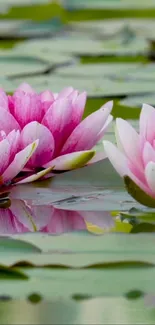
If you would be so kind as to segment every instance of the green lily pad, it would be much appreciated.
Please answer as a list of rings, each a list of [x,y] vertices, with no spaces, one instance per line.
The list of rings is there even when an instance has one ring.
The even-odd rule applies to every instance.
[[[66,77],[83,78],[87,79],[88,77],[91,78],[103,78],[107,77],[112,79],[112,78],[119,76],[124,73],[124,74],[131,70],[135,71],[134,70],[141,66],[140,64],[132,63],[119,63],[121,64],[115,63],[103,63],[99,64],[88,64],[90,65],[84,64],[78,64],[65,67],[58,68],[55,73],[66,78]]]
[[[24,59],[14,58],[0,57],[0,76],[3,77],[10,77],[22,75],[29,75],[37,73],[41,73],[45,72],[48,68],[48,65],[45,63],[40,61],[39,63],[37,60],[28,58]]]
[[[0,36],[5,38],[6,37],[11,36],[9,35],[13,35],[15,34],[17,29],[20,29],[22,25],[24,22],[23,20],[19,20],[5,19],[0,21]],[[1,4],[0,7],[1,9]],[[6,1],[5,2],[6,4]]]
[[[41,37],[47,37],[55,35],[55,33],[61,30],[63,26],[63,25],[59,19],[53,19],[46,21],[39,22],[35,22],[28,20],[11,20],[5,19],[0,22],[0,36],[5,39],[7,38],[11,39],[26,38]]]
[[[39,52],[44,50],[44,52],[49,51],[59,53],[69,54],[80,55],[87,55],[91,56],[101,55],[103,52],[103,47],[102,42],[96,40],[86,39],[77,39],[60,37],[54,39],[36,40],[24,42],[18,45],[18,47],[22,49],[23,51],[27,50],[28,52],[31,48],[31,51]]]
[[[132,208],[127,212],[121,212],[121,216],[124,218],[126,218],[130,219],[135,218],[139,221],[150,223],[155,223],[155,213],[153,209],[150,210],[146,209],[140,209]]]
[[[115,18],[111,19],[97,20],[91,21],[87,21],[71,22],[70,24],[72,28],[76,31],[87,32],[85,33],[91,32],[105,39],[108,37],[116,37],[121,36],[123,31],[128,30],[135,34],[135,36],[140,37],[149,38],[150,40],[151,35],[154,35],[155,22],[154,19],[148,19],[144,18],[142,19],[130,18],[126,18],[118,19]]]
[[[104,253],[108,251],[115,254],[128,253],[135,254],[139,253],[140,260],[142,258],[144,253],[148,253],[153,254],[155,251],[155,247],[153,244],[155,241],[155,235],[149,235],[143,234],[140,236],[136,236],[128,234],[105,234],[102,236],[95,236],[90,234],[86,232],[79,232],[73,233],[64,234],[60,236],[52,236],[44,234],[39,233],[31,234],[33,233],[16,234],[11,236],[12,240],[16,241],[16,239],[21,240],[26,244],[38,246],[37,247],[43,252],[49,253],[53,251],[60,253],[64,252],[73,253]],[[68,244],[72,242],[72,245]]]
[[[0,53],[0,60],[6,58],[4,59],[11,60],[27,61],[31,60],[38,63],[46,63],[51,69],[51,66],[56,65],[63,64],[74,63],[75,60],[74,59],[72,56],[66,55],[59,53],[48,51],[38,51],[38,52],[34,50],[30,51],[24,51],[21,49],[17,47],[12,48],[14,49],[6,50],[1,50]],[[42,71],[40,72],[39,70],[39,73],[42,73]]]
[[[155,226],[154,224],[146,223],[142,223],[137,225],[136,225],[131,229],[131,233],[140,233],[153,232],[151,233],[155,232]]]
[[[14,281],[10,279],[9,281],[0,281],[0,289],[2,297],[5,295],[10,296],[14,299],[21,299],[19,300],[27,299],[31,294],[36,294],[46,300],[50,300],[53,298],[57,299],[61,297],[67,299],[76,295],[97,297],[110,296],[116,297],[125,295],[132,290],[138,290],[146,293],[155,294],[155,285],[153,280],[155,275],[155,267],[146,267],[136,268],[131,266],[127,268],[109,268],[102,270],[87,269],[83,270],[58,269],[40,268],[25,268],[23,273],[30,278],[26,281]]]
[[[35,77],[24,77],[24,81],[29,83],[37,91],[42,91],[48,89],[52,90],[53,92],[57,92],[61,91],[65,87],[71,86],[81,91],[87,91],[88,96],[94,98],[105,97],[119,97],[127,95],[142,94],[146,93],[146,94],[154,91],[154,84],[151,82],[146,81],[146,82],[129,81],[119,80],[111,80],[107,78],[96,78],[92,77],[82,78],[77,78],[72,76],[68,77],[64,75],[60,76],[52,74],[52,75],[41,76]],[[17,86],[22,82],[23,78],[16,78],[13,83]]]
[[[93,1],[95,0],[68,0],[66,5],[67,5],[68,8],[73,9],[84,9],[89,8],[94,9],[98,8],[99,9],[110,9],[114,10],[129,9],[133,9],[131,10],[137,9],[141,10],[142,9],[155,8],[155,1],[153,0],[148,0],[147,3],[143,0],[140,2],[132,0],[123,0],[119,1],[113,0],[104,0],[106,1],[99,0]]]
[[[10,198],[14,199],[29,200],[34,199],[32,200],[38,204],[54,204],[55,207],[70,210],[99,211],[110,211],[127,210],[134,206],[138,208],[138,204],[125,192],[122,180],[117,174],[107,159],[105,160],[86,167],[82,168],[62,174],[60,174],[46,181],[42,181],[29,184],[19,185],[12,190],[10,194]]]
[[[155,94],[153,93],[149,93],[151,94],[146,95],[148,94],[144,95],[142,94],[138,96],[127,97],[124,99],[120,101],[120,104],[132,107],[139,107],[141,108],[143,103],[146,103],[150,105],[155,106]]]
[[[35,245],[19,240],[15,240],[10,238],[6,238],[0,237],[0,250],[1,254],[5,254],[18,253],[22,251],[22,253],[29,253],[33,252],[38,253],[40,252],[40,249]]]

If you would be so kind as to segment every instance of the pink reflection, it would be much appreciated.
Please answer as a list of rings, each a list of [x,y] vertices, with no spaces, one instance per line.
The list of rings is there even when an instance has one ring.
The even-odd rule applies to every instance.
[[[66,232],[86,229],[86,222],[89,222],[93,224],[103,228],[110,229],[113,225],[113,220],[109,212],[77,211],[73,211],[58,209],[51,205],[40,205],[30,204],[30,201],[14,199],[11,204],[11,207],[7,209],[0,209],[0,235],[4,235],[17,233],[30,232],[42,232],[56,234],[60,234]]]

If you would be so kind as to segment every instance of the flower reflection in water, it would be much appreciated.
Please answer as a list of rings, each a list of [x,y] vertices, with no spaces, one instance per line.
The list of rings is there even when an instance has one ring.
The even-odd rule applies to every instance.
[[[52,205],[37,205],[30,203],[30,201],[23,200],[13,199],[9,208],[4,209],[0,208],[0,234],[3,235],[19,233],[28,232],[41,232],[55,234],[60,234],[66,232],[87,229],[87,222],[91,223],[104,229],[109,229],[113,227],[113,220],[109,212],[97,211],[72,211],[60,209],[57,208]]]

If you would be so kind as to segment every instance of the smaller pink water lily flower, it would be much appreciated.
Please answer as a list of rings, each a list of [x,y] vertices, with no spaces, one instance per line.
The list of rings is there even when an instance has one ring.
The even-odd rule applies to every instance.
[[[120,118],[116,118],[116,137],[117,147],[109,141],[103,141],[105,151],[109,159],[116,170],[122,177],[127,176],[138,186],[135,191],[135,192],[129,189],[129,193],[134,197],[141,203],[145,205],[145,198],[144,193],[147,197],[155,199],[155,109],[151,106],[144,103],[140,115],[139,128],[139,133],[126,121]],[[155,202],[147,198],[146,205],[151,206],[155,206]],[[142,191],[139,196],[136,192],[139,187]]]
[[[7,137],[13,131],[20,132],[20,150],[23,150],[37,141],[37,145],[32,155],[28,157],[26,164],[22,164],[22,178],[17,177],[14,181],[21,183],[30,182],[42,178],[52,170],[60,172],[82,167],[105,158],[105,155],[101,152],[95,152],[94,147],[103,136],[112,120],[111,112],[113,103],[109,102],[83,120],[82,119],[86,101],[86,92],[80,93],[71,87],[65,88],[58,94],[47,91],[38,94],[27,84],[22,84],[14,93],[12,96],[7,96],[3,90],[0,90],[0,113],[1,129]],[[19,169],[14,163],[14,172],[18,177]],[[6,159],[4,154],[3,160]],[[2,182],[5,183],[5,178]]]

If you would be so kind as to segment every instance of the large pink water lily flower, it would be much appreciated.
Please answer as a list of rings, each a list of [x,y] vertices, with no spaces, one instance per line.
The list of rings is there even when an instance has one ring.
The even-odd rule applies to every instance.
[[[109,159],[116,170],[119,174],[123,177],[127,175],[146,193],[151,197],[155,198],[155,109],[151,106],[144,104],[140,115],[139,129],[139,133],[126,121],[120,118],[116,118],[116,135],[117,147],[113,144],[108,141],[103,141],[105,151]]]
[[[80,93],[71,87],[63,89],[59,94],[55,94],[49,91],[45,91],[38,94],[27,84],[21,84],[12,96],[7,96],[3,90],[0,90],[0,120],[1,124],[0,128],[5,139],[0,144],[1,166],[0,170],[1,180],[4,183],[11,180],[22,170],[24,174],[21,179],[17,178],[18,183],[30,182],[38,179],[44,176],[50,172],[52,168],[57,171],[65,171],[81,167],[87,164],[103,159],[106,156],[101,152],[96,153],[93,148],[96,144],[103,136],[112,120],[110,113],[112,109],[112,102],[108,102],[98,110],[83,120],[82,119],[86,101],[86,92]],[[21,149],[20,157],[23,156],[19,163],[19,158],[12,164],[8,172],[8,165],[14,160],[15,153]],[[8,159],[7,147],[11,148],[11,153]],[[10,136],[11,140],[7,140]],[[10,142],[11,144],[4,144]],[[18,136],[19,144],[17,141]]]

